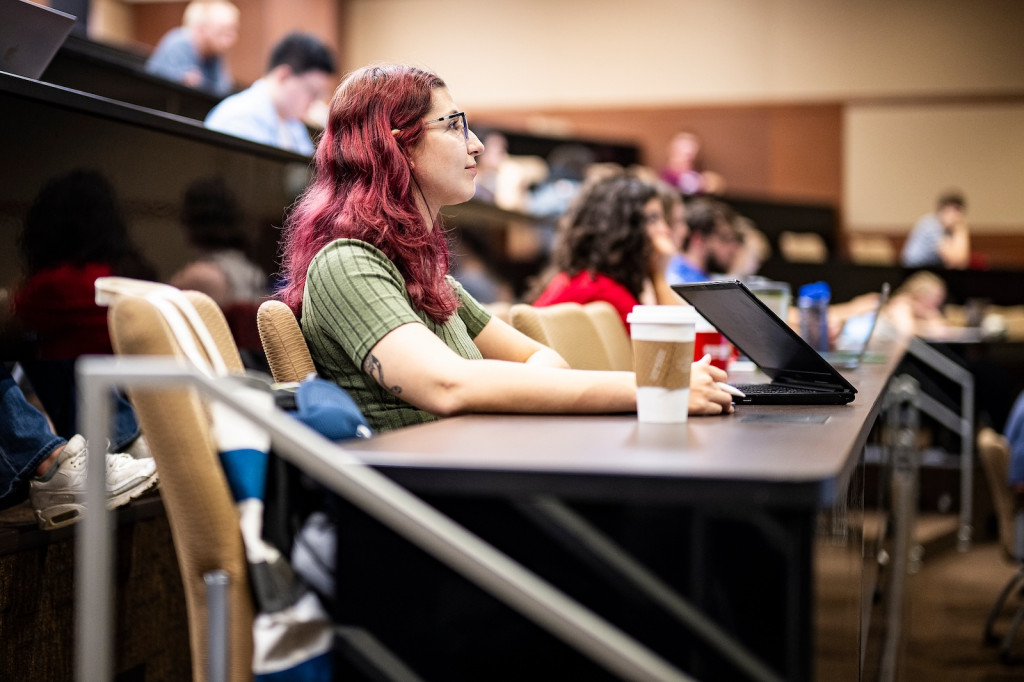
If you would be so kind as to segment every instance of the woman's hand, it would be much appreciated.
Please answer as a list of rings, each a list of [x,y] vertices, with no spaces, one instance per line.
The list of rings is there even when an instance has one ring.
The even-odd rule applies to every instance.
[[[725,382],[728,374],[722,369],[712,366],[710,355],[706,355],[699,360],[693,363],[691,367],[691,374],[688,413],[692,415],[713,415],[733,413],[732,396],[720,387],[717,382]]]
[[[649,276],[653,279],[664,275],[673,256],[676,252],[675,244],[672,240],[670,231],[666,225],[655,229],[651,229],[648,233],[651,245],[651,252],[649,264]]]

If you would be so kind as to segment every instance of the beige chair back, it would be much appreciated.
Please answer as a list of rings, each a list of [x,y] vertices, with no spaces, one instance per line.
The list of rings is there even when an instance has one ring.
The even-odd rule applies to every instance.
[[[604,347],[610,363],[608,369],[614,370],[633,371],[633,361],[632,342],[618,312],[612,304],[606,301],[593,301],[583,306],[598,334]]]
[[[257,312],[257,324],[261,341],[274,379],[278,382],[299,382],[316,369],[298,322],[290,308],[281,301],[269,300],[262,303]]]
[[[207,600],[204,574],[221,569],[229,575],[229,675],[231,680],[252,680],[252,638],[253,604],[247,573],[247,566],[235,505],[220,464],[205,405],[193,388],[137,388],[129,391],[142,429],[159,470],[161,494],[170,525],[185,593],[194,681],[205,682],[209,665]],[[124,296],[110,307],[108,321],[113,348],[118,355],[182,355],[173,333],[158,309],[149,300]],[[207,295],[189,291],[187,295],[202,316],[231,371],[242,370],[240,357],[220,308]]]
[[[551,306],[536,307],[525,304],[515,304],[510,309],[510,322],[513,327],[531,338],[555,350],[575,369],[603,370],[610,369],[612,364],[598,331],[581,304],[575,303],[562,303]]]
[[[853,263],[863,265],[896,265],[898,261],[898,255],[892,240],[886,235],[854,234],[849,237],[849,249],[850,259]]]
[[[1012,495],[1008,481],[1010,461],[1010,448],[1006,438],[988,426],[979,431],[977,439],[978,455],[990,489],[994,510],[996,514],[1000,541],[1004,549],[1009,556],[1020,559],[1024,557],[1016,557],[1015,542],[1015,526],[1016,522]]]
[[[823,238],[816,233],[804,232],[783,231],[779,236],[779,248],[784,259],[789,262],[812,263],[825,263],[828,259],[828,248]]]

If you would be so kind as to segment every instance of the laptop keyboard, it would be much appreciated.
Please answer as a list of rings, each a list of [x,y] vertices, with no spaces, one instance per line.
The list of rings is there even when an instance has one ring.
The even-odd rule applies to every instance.
[[[791,394],[798,393],[817,394],[821,391],[786,385],[766,383],[758,383],[754,384],[739,384],[734,386],[745,394]]]

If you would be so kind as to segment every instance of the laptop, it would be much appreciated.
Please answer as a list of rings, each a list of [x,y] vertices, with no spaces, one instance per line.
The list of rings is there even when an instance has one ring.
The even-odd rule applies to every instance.
[[[882,287],[875,309],[872,314],[867,334],[863,336],[859,348],[832,351],[822,354],[833,366],[842,369],[857,369],[865,359],[868,346],[875,331],[882,308],[888,301],[890,290],[889,284],[885,282]]]
[[[70,32],[75,22],[74,16],[25,0],[0,0],[0,17],[4,17],[0,25],[0,70],[38,80]]]
[[[747,397],[734,399],[737,404],[843,405],[855,400],[856,388],[740,281],[717,281],[675,285],[671,287],[723,334],[744,355],[754,362],[772,381],[765,383],[736,385]]]

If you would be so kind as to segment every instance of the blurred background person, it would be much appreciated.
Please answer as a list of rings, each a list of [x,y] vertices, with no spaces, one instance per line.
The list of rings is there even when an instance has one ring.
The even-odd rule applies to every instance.
[[[669,227],[669,235],[674,248],[673,257],[681,251],[689,234],[689,227],[686,221],[686,213],[685,204],[679,191],[675,188],[651,174],[650,181],[654,184],[662,204],[664,214]]]
[[[685,209],[685,217],[689,230],[681,252],[675,252],[667,266],[666,277],[669,284],[707,281],[713,277],[730,271],[737,254],[742,246],[742,237],[736,225],[734,211],[726,203],[707,197],[698,197],[688,202]]]
[[[190,246],[194,251],[194,259],[170,278],[169,283],[179,288],[201,291],[211,296],[223,309],[234,303],[262,301],[269,292],[268,275],[251,259],[251,243],[243,221],[243,214],[235,196],[221,175],[197,179],[187,187],[181,209],[181,221]]]
[[[336,66],[331,50],[313,35],[298,32],[289,34],[276,44],[271,54],[266,74],[245,90],[227,98],[214,107],[207,116],[205,124],[208,128],[310,156],[315,148],[305,120],[312,105],[328,96]]]
[[[943,311],[947,296],[947,287],[945,281],[935,273],[919,270],[906,279],[896,290],[883,311],[883,316],[901,335],[926,337],[942,335],[950,326]]]
[[[543,219],[555,219],[565,213],[573,199],[580,190],[589,168],[596,160],[596,155],[590,148],[581,144],[569,143],[556,146],[547,156],[548,173],[545,179],[530,190],[527,202],[528,212]]]
[[[237,43],[240,15],[237,7],[227,0],[192,0],[185,9],[182,26],[173,29],[164,35],[147,61],[145,68],[147,72],[223,97],[233,90],[233,80],[224,55]]]
[[[95,279],[112,275],[154,280],[157,274],[132,241],[114,190],[106,177],[91,169],[78,169],[52,179],[43,186],[28,211],[18,242],[25,268],[25,278],[13,296],[13,312],[16,323],[34,339],[35,357],[22,360],[22,365],[58,436],[68,440],[76,433],[77,398],[74,362],[81,355],[110,355],[112,351],[107,325],[107,310],[95,304]],[[116,436],[111,446],[115,452],[122,452],[140,435],[131,405],[117,395]]]
[[[756,275],[764,263],[771,257],[772,247],[766,235],[759,229],[753,221],[745,216],[735,214],[734,223],[740,239],[740,245],[734,255],[726,274],[733,278],[744,279]]]
[[[968,267],[971,258],[969,229],[966,219],[966,199],[961,192],[953,190],[944,193],[938,198],[935,212],[921,217],[914,226],[903,247],[901,254],[901,264],[906,267],[918,268],[931,267],[942,267],[952,269],[962,269]]]
[[[539,279],[534,289],[533,306],[545,306],[565,302],[586,303],[602,299],[615,307],[627,329],[626,317],[637,303],[677,304],[683,303],[665,281],[665,269],[675,249],[660,197],[654,185],[632,175],[621,172],[609,177],[599,177],[586,185],[561,221],[549,267]]]
[[[703,170],[700,157],[701,141],[698,135],[690,131],[683,131],[676,134],[670,141],[668,147],[668,159],[660,174],[661,178],[687,196],[702,194],[721,194],[725,189],[725,179],[717,173]]]

